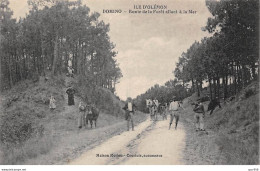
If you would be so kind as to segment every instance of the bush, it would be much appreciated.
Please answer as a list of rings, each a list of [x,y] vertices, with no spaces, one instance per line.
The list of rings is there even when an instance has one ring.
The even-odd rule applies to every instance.
[[[247,98],[255,94],[254,90],[253,89],[249,89],[245,91],[245,98]]]
[[[75,85],[77,94],[82,100],[89,104],[93,104],[99,108],[99,109],[104,110],[108,113],[113,115],[116,116],[124,116],[124,112],[122,109],[122,102],[118,100],[118,98],[109,90],[105,88],[97,87],[99,86],[90,85],[90,84],[86,82],[80,81],[79,83]]]
[[[25,116],[24,116],[23,112],[22,114],[18,108],[18,111],[15,113],[7,113],[3,118],[2,122],[0,126],[1,131],[0,136],[0,141],[5,144],[19,144],[22,142],[26,141],[30,137],[33,132],[31,117]]]

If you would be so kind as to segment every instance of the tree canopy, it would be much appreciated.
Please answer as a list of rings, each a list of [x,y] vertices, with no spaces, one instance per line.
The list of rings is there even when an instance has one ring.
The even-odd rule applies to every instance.
[[[108,34],[109,30],[109,25],[99,20],[100,14],[95,12],[90,13],[90,9],[79,0],[72,1],[66,0],[27,0],[30,7],[29,14],[17,21],[12,18],[12,12],[9,7],[9,0],[0,0],[0,41],[1,55],[1,90],[9,88],[21,80],[27,79],[36,78],[49,72],[53,75],[61,74],[68,72],[69,62],[71,62],[75,75],[80,75],[82,79],[88,80],[91,84],[107,88],[114,92],[115,85],[122,76],[120,69],[115,58],[117,52],[114,51],[115,45],[111,42]]]
[[[204,2],[212,15],[208,20],[206,26],[201,29],[212,34],[210,37],[205,37],[199,41],[196,41],[184,52],[180,56],[173,71],[175,79],[167,82],[164,86],[151,88],[145,93],[136,98],[138,103],[144,108],[145,104],[145,99],[150,98],[155,98],[160,99],[162,103],[166,101],[158,95],[157,92],[164,92],[164,98],[176,96],[181,100],[195,91],[200,98],[203,85],[209,88],[209,95],[211,99],[216,98],[226,98],[237,93],[253,80],[258,79],[259,67],[259,0],[207,0]],[[181,91],[181,95],[177,94]]]

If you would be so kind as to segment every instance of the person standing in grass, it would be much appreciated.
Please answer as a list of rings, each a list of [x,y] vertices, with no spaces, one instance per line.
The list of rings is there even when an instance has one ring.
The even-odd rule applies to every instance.
[[[53,95],[51,95],[49,102],[49,106],[50,110],[52,110],[56,109],[56,103],[55,105],[56,100],[55,100]]]
[[[75,105],[74,98],[75,91],[70,85],[66,92],[68,95],[68,105]]]
[[[195,117],[194,115],[195,119],[196,131],[205,131],[204,126],[205,111],[204,108],[203,103],[202,105],[201,101],[197,101],[199,102],[196,104],[194,109],[193,110],[195,113]]]
[[[79,110],[78,125],[79,130],[80,129],[84,126],[86,127],[86,105],[85,107],[81,101],[79,104]]]

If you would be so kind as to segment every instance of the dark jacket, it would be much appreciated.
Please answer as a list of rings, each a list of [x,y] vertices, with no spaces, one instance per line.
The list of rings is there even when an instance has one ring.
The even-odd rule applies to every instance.
[[[66,92],[68,95],[68,105],[74,105],[75,103],[74,102],[74,98],[75,90],[74,89],[70,87],[71,88],[68,88]]]
[[[203,104],[199,104],[201,105],[195,105],[195,108],[192,110],[196,113],[203,113],[204,115],[205,112]]]

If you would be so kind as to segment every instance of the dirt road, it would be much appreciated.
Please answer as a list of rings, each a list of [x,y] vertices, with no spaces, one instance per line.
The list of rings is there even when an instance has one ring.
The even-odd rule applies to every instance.
[[[153,122],[149,120],[147,120],[136,127],[134,131],[125,132],[119,135],[113,137],[96,147],[82,154],[79,158],[73,160],[68,164],[75,165],[102,165],[106,164],[137,165],[147,165],[151,164],[153,165],[158,164],[159,165],[184,164],[181,157],[183,156],[182,152],[185,147],[185,134],[182,123],[180,123],[177,130],[172,129],[168,131],[169,120]]]

